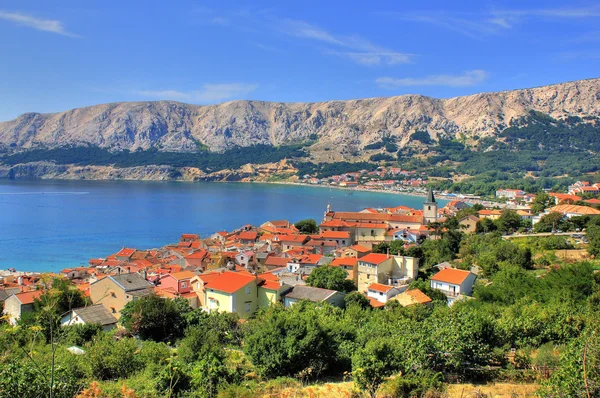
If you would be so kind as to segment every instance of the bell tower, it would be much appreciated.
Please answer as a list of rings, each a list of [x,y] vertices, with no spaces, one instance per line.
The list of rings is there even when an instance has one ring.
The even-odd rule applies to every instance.
[[[431,222],[437,222],[438,218],[438,207],[431,187],[428,191],[426,201],[424,202],[423,213],[425,225]]]

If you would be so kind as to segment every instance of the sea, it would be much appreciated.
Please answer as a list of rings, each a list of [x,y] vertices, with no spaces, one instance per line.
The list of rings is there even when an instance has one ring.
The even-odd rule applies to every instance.
[[[425,198],[417,196],[283,184],[183,182],[99,181],[70,181],[48,180],[22,181],[0,180],[0,270],[14,268],[18,271],[55,272],[65,268],[85,265],[90,258],[104,257],[118,251],[123,247],[146,249],[157,248],[177,241],[182,233],[196,233],[206,237],[217,231],[232,230],[246,224],[259,225],[266,221],[284,219],[294,222],[311,217],[320,222],[329,203],[334,211],[358,211],[366,207],[389,207],[403,205],[420,209]],[[440,207],[447,202],[440,200]]]

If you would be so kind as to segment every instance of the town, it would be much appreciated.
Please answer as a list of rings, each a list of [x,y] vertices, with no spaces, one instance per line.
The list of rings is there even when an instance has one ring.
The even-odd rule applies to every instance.
[[[448,227],[448,220],[453,219],[462,233],[471,234],[493,230],[494,222],[512,216],[518,220],[502,233],[568,233],[578,245],[588,243],[582,222],[600,214],[598,198],[583,199],[600,193],[600,185],[577,181],[566,194],[558,193],[528,194],[520,190],[499,190],[495,195],[503,201],[503,208],[485,208],[479,204],[472,206],[464,201],[454,200],[439,208],[433,191],[429,189],[421,210],[400,206],[380,209],[368,208],[358,212],[339,212],[328,205],[319,224],[310,219],[294,224],[285,220],[267,221],[259,226],[245,225],[231,232],[221,231],[205,238],[193,233],[183,233],[178,242],[160,248],[148,250],[124,247],[114,254],[89,260],[89,265],[64,269],[56,276],[68,280],[89,298],[91,307],[73,309],[63,317],[63,326],[101,319],[107,327],[115,327],[127,303],[151,294],[167,299],[184,298],[192,308],[210,312],[235,312],[241,319],[250,317],[259,310],[281,302],[286,308],[301,300],[343,307],[345,294],[354,289],[360,292],[375,309],[395,300],[403,306],[430,303],[432,299],[418,288],[411,287],[425,268],[423,256],[410,256],[411,249],[417,249],[425,240],[436,241]],[[11,324],[16,324],[23,313],[32,310],[34,302],[44,291],[41,274],[7,272],[0,280],[0,297],[4,304],[4,313]],[[444,294],[449,305],[470,295],[480,269],[458,269],[449,261],[438,264],[429,264],[428,287]],[[321,268],[339,268],[354,288],[343,292],[310,283],[311,274]],[[399,247],[404,255],[390,252],[390,246]]]

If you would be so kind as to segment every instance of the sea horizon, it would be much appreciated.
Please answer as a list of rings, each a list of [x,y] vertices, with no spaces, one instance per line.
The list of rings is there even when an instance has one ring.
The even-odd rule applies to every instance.
[[[337,211],[357,211],[367,207],[390,207],[402,205],[420,209],[424,197],[388,192],[371,192],[295,184],[218,182],[43,180],[22,181],[0,180],[0,212],[3,216],[0,222],[0,271],[12,268],[25,272],[57,272],[63,269],[86,265],[91,258],[104,257],[115,253],[123,247],[142,249],[158,248],[177,241],[182,233],[199,233],[203,238],[222,230],[232,230],[246,224],[259,225],[269,220],[286,219],[293,222],[312,217],[319,223],[328,204]],[[441,207],[448,201],[439,199]]]

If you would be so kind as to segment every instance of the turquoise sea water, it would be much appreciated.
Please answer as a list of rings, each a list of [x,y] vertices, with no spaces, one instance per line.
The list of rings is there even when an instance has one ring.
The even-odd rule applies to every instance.
[[[400,205],[421,208],[424,197],[353,191],[314,187],[268,184],[83,181],[18,181],[0,180],[0,269],[14,268],[27,271],[58,271],[64,268],[86,264],[90,258],[108,256],[125,246],[143,249],[159,247],[178,240],[181,233],[199,233],[203,237],[220,230],[231,230],[245,224],[258,225],[268,220],[287,219],[293,222],[307,217],[320,221],[329,202],[336,211],[356,211],[366,207],[387,207]]]

